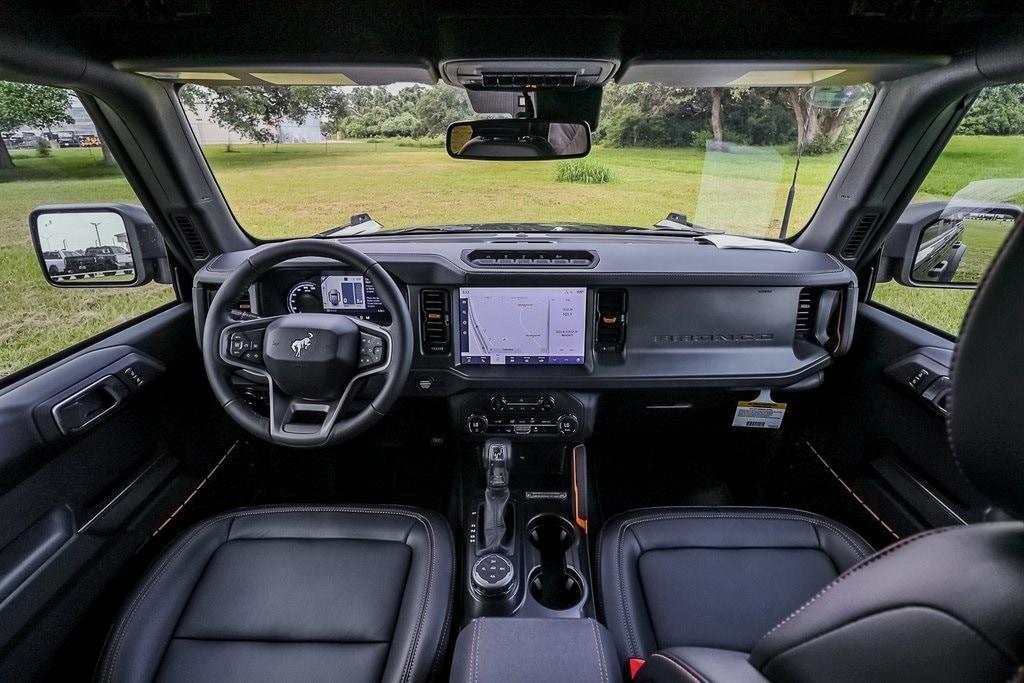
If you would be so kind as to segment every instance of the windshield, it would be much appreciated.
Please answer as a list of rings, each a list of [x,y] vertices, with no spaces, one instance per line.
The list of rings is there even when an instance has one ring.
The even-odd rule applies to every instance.
[[[678,88],[652,83],[605,86],[591,153],[586,158],[560,161],[471,161],[450,159],[443,146],[446,127],[454,121],[477,118],[464,90],[447,85],[207,87],[185,84],[179,92],[197,138],[240,225],[257,238],[306,236],[349,224],[351,216],[366,213],[385,230],[421,226],[554,223],[565,229],[593,229],[578,224],[650,228],[673,211],[688,223],[747,236],[773,238],[798,233],[815,211],[870,103],[871,86],[859,86],[865,95],[849,106],[822,108],[807,88]],[[788,200],[799,153],[794,196]]]

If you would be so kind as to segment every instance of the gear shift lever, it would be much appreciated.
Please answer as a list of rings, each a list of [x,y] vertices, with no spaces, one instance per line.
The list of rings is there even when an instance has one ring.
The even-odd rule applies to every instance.
[[[483,554],[502,551],[506,532],[506,517],[509,499],[509,468],[511,461],[511,442],[507,439],[488,439],[484,445],[483,454],[484,466],[486,474],[486,486],[483,516]]]
[[[486,487],[482,513],[483,545],[477,552],[479,557],[471,571],[473,585],[486,597],[494,597],[506,594],[514,588],[514,566],[510,558],[514,544],[508,539],[507,516],[509,509],[509,469],[511,462],[511,442],[507,439],[496,438],[485,441],[482,456],[486,479]]]

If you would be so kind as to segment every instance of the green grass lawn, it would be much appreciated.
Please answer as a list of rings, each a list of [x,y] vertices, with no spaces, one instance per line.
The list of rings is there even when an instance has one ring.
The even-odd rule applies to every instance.
[[[12,171],[0,171],[0,284],[3,294],[0,298],[0,378],[8,374],[172,300],[173,292],[169,286],[151,285],[134,289],[60,289],[50,286],[43,278],[29,237],[28,214],[33,208],[45,204],[95,202],[138,202],[119,169],[103,165],[101,151],[94,149],[58,149],[48,158],[39,158],[32,152],[13,152],[16,168]]]
[[[219,145],[204,149],[237,220],[256,237],[304,236],[347,221],[350,215],[364,211],[389,228],[440,224],[515,221],[570,221],[649,226],[674,210],[737,233],[776,237],[794,161],[788,150],[771,148],[759,155],[719,154],[706,164],[704,152],[694,149],[606,149],[597,146],[588,158],[609,168],[613,179],[607,184],[586,185],[555,182],[556,162],[499,162],[451,160],[443,149],[403,147],[391,143],[326,145],[236,146],[230,154]],[[815,209],[841,158],[837,154],[803,160],[791,227],[803,225]],[[705,191],[702,205],[697,200],[705,170],[715,175],[703,181],[716,192]],[[755,217],[741,210],[744,204],[761,209]]]
[[[574,221],[650,226],[671,211],[684,212],[695,222],[750,236],[776,237],[795,160],[787,148],[764,148],[748,153],[706,155],[697,149],[615,149],[596,147],[589,159],[610,169],[611,182],[591,185],[555,182],[556,162],[461,162],[450,159],[441,148],[357,142],[321,145],[236,145],[231,153],[219,144],[204,149],[237,220],[253,235],[265,238],[307,235],[346,222],[353,213],[366,212],[389,228],[436,224],[508,221]],[[57,149],[44,159],[32,151],[14,151],[16,170],[0,172],[0,281],[5,295],[0,300],[0,377],[171,300],[170,287],[151,285],[138,289],[55,289],[44,282],[30,245],[27,214],[40,204],[138,201],[118,169],[103,165],[99,149]],[[922,200],[949,196],[972,177],[1018,177],[1024,158],[1021,138],[955,138],[918,196]],[[877,299],[907,312],[923,309],[932,323],[955,332],[971,293],[902,289],[890,284],[879,286]],[[840,153],[802,160],[790,230],[792,235],[810,218],[841,160]]]

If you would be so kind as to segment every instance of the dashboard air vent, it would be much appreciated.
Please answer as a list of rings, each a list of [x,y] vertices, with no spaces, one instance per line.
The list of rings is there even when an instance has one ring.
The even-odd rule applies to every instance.
[[[798,302],[795,329],[795,336],[798,338],[807,338],[812,331],[815,319],[816,301],[816,291],[805,288],[800,291]]]
[[[247,289],[245,293],[242,294],[234,304],[233,309],[240,311],[243,314],[248,314],[252,313],[251,298],[251,292]]]
[[[844,259],[852,260],[858,256],[862,247],[878,221],[879,217],[878,213],[871,212],[863,214],[858,220],[850,233],[842,250],[841,254]]]
[[[247,289],[231,306],[229,314],[232,319],[239,320],[256,319],[257,315],[253,313],[251,301],[251,290]],[[217,292],[216,289],[206,289],[206,304],[208,310]]]
[[[420,291],[420,324],[423,353],[429,355],[446,355],[450,353],[451,347],[451,326],[450,299],[447,291],[435,289],[425,289]]]
[[[465,258],[473,266],[485,268],[512,268],[516,267],[539,268],[579,268],[592,267],[596,262],[596,257],[592,252],[583,250],[530,250],[510,248],[506,249],[475,250],[468,253]]]
[[[172,218],[176,227],[191,255],[196,261],[203,261],[209,258],[209,251],[204,242],[191,218],[187,215],[183,214],[173,214]]]
[[[605,353],[621,353],[623,349],[626,335],[627,293],[623,290],[598,290],[596,297],[597,317],[595,339],[595,351]]]

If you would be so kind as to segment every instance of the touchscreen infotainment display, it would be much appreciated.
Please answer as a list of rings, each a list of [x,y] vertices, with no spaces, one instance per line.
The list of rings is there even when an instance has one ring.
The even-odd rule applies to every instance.
[[[584,361],[586,318],[586,287],[554,288],[523,288],[469,287],[459,289],[460,307],[461,363],[483,365],[582,365]]]

